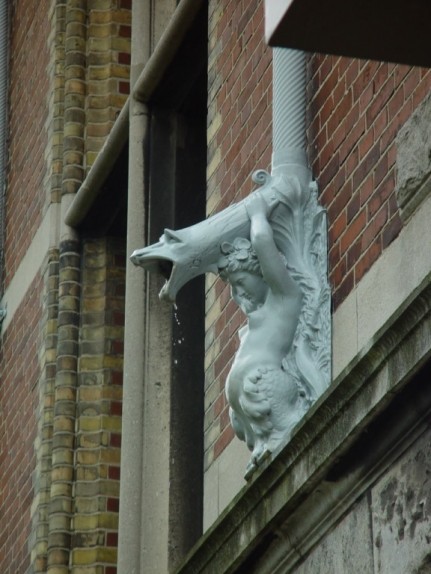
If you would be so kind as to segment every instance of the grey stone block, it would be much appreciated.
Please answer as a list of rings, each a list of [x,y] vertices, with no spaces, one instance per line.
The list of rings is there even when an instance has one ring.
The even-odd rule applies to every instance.
[[[416,110],[400,131],[397,138],[398,151],[396,160],[397,174],[396,193],[402,219],[406,221],[414,211],[431,191],[431,93]]]
[[[422,574],[429,571],[431,551],[431,434],[428,430],[399,460],[383,477],[372,490],[374,549],[375,574]]]
[[[369,510],[366,496],[362,499],[353,509],[325,538],[310,554],[304,562],[295,570],[295,574],[320,574],[324,573],[345,574],[373,574],[372,542],[369,517]]]

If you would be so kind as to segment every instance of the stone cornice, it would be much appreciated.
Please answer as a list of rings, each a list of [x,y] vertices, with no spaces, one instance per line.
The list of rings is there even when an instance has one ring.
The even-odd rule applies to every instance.
[[[281,565],[284,572],[318,541],[341,514],[390,463],[393,458],[427,428],[425,418],[431,406],[431,395],[416,388],[413,398],[403,400],[395,423],[391,420],[386,429],[377,431],[381,439],[370,449],[362,449],[359,460],[337,478],[330,478],[336,471],[337,461],[348,458],[361,436],[380,420],[380,428],[387,417],[382,416],[391,406],[397,396],[410,390],[408,384],[431,355],[431,287],[429,274],[399,309],[340,375],[302,421],[290,442],[282,448],[238,495],[209,531],[202,537],[178,570],[176,574],[197,573],[235,572],[258,547],[260,556],[271,544],[271,562],[265,559],[258,572],[276,573]]]

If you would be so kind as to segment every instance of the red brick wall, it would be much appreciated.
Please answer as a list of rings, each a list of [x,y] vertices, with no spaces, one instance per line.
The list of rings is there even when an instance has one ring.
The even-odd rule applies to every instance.
[[[402,229],[394,188],[396,177],[396,134],[431,88],[431,72],[423,69],[385,63],[365,61],[314,54],[310,61],[311,73],[310,89],[311,120],[309,135],[313,172],[319,184],[322,202],[328,209],[330,232],[329,238],[330,254],[330,281],[333,288],[334,310],[340,304]]]
[[[5,333],[0,344],[0,379],[1,383],[0,404],[1,413],[0,422],[0,470],[2,484],[0,502],[0,571],[4,574],[15,574],[27,571],[30,561],[28,542],[31,526],[30,511],[33,500],[33,491],[32,476],[35,466],[34,443],[37,427],[36,419],[39,400],[38,382],[40,374],[38,355],[40,340],[41,301],[43,282],[39,275],[33,282],[23,302]]]
[[[47,42],[50,30],[48,11],[51,2],[44,0],[36,4],[28,0],[16,0],[12,12],[10,79],[9,146],[9,177],[6,204],[5,287],[10,282],[37,229],[42,217],[42,210],[45,200],[45,193],[43,183],[46,172],[44,155],[47,142],[45,127],[47,116],[47,101],[49,88],[47,70],[49,56]]]

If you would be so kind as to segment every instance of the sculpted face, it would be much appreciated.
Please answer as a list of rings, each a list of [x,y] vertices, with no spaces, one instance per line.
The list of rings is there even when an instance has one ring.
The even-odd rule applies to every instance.
[[[231,286],[232,297],[244,313],[248,314],[258,309],[265,301],[268,290],[268,286],[261,276],[245,271],[241,270],[229,273],[229,282]]]

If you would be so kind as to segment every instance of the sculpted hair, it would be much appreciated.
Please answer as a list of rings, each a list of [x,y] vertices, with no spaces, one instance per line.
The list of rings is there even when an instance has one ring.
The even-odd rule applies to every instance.
[[[249,240],[245,238],[236,238],[232,243],[224,242],[221,246],[222,255],[218,262],[218,267],[220,275],[223,280],[227,281],[229,274],[238,271],[245,271],[253,274],[262,277],[262,272],[258,258]]]

